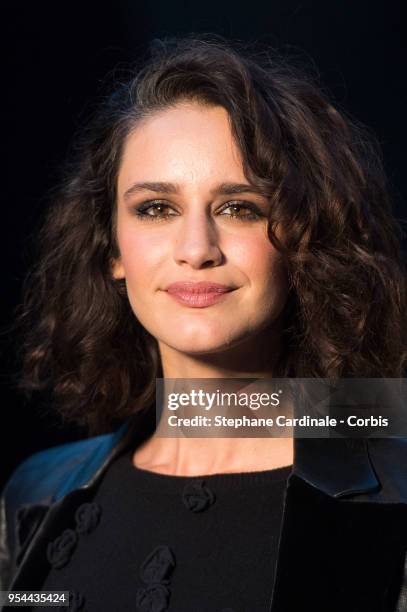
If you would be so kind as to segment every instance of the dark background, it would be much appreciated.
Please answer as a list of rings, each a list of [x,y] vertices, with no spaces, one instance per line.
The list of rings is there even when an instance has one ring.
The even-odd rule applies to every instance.
[[[215,32],[232,39],[257,40],[302,56],[318,67],[322,82],[339,105],[373,130],[382,145],[387,170],[394,193],[396,216],[404,219],[407,172],[405,151],[406,129],[406,51],[403,42],[401,1],[329,0],[270,0],[266,3],[233,0],[201,3],[178,0],[96,2],[14,2],[2,2],[1,14],[3,109],[2,114],[6,157],[2,209],[3,230],[1,243],[3,268],[2,290],[1,437],[0,486],[18,463],[34,451],[80,437],[85,433],[71,427],[61,428],[56,418],[46,413],[46,398],[26,404],[14,388],[11,376],[14,370],[13,336],[7,332],[13,320],[13,311],[20,298],[21,284],[32,257],[29,239],[35,232],[42,211],[47,190],[53,186],[74,132],[103,90],[103,79],[115,68],[127,65],[144,51],[151,38],[195,32]]]

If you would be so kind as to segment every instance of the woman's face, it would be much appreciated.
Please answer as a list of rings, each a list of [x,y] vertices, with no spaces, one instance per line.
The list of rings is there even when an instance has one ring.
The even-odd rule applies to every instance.
[[[127,138],[118,177],[117,220],[117,236],[120,258],[115,262],[113,271],[115,278],[125,278],[131,308],[140,322],[157,340],[161,350],[166,347],[182,353],[201,354],[220,352],[238,345],[265,330],[274,328],[286,302],[287,292],[286,275],[279,256],[267,237],[268,199],[254,191],[244,176],[240,152],[232,136],[227,113],[223,107],[210,107],[184,102],[144,120]],[[175,287],[172,294],[166,290],[174,283],[202,282],[222,284],[229,290],[219,294],[216,287],[195,286]]]

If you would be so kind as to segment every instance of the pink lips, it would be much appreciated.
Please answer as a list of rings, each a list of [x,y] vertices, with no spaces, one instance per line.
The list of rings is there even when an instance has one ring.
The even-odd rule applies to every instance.
[[[224,297],[228,293],[234,290],[233,288],[228,286],[217,283],[204,281],[198,282],[191,282],[177,282],[168,286],[166,290],[168,294],[182,304],[192,307],[201,308],[209,306],[216,303]]]

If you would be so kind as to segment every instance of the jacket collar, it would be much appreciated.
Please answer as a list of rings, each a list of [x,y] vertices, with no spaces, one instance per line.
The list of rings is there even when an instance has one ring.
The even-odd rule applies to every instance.
[[[92,487],[107,468],[114,460],[118,455],[126,450],[131,446],[137,446],[142,442],[146,435],[140,415],[128,417],[121,426],[114,432],[108,435],[102,436],[103,440],[100,443],[83,462],[79,472],[73,472],[72,476],[65,482],[64,486],[56,491],[52,501],[57,501],[75,489]]]
[[[377,477],[369,455],[367,439],[325,438],[294,438],[294,452],[293,473],[321,491],[336,498],[371,492],[380,490],[381,484]]]

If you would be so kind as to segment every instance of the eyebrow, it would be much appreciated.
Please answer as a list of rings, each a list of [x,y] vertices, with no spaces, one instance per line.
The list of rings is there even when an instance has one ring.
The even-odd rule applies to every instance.
[[[129,199],[132,195],[145,191],[151,191],[166,194],[179,194],[181,190],[179,185],[175,183],[163,182],[136,182],[129,187],[123,194],[123,199],[125,200]],[[227,195],[245,193],[251,193],[262,194],[262,190],[252,184],[234,183],[221,183],[211,190],[212,195]]]

